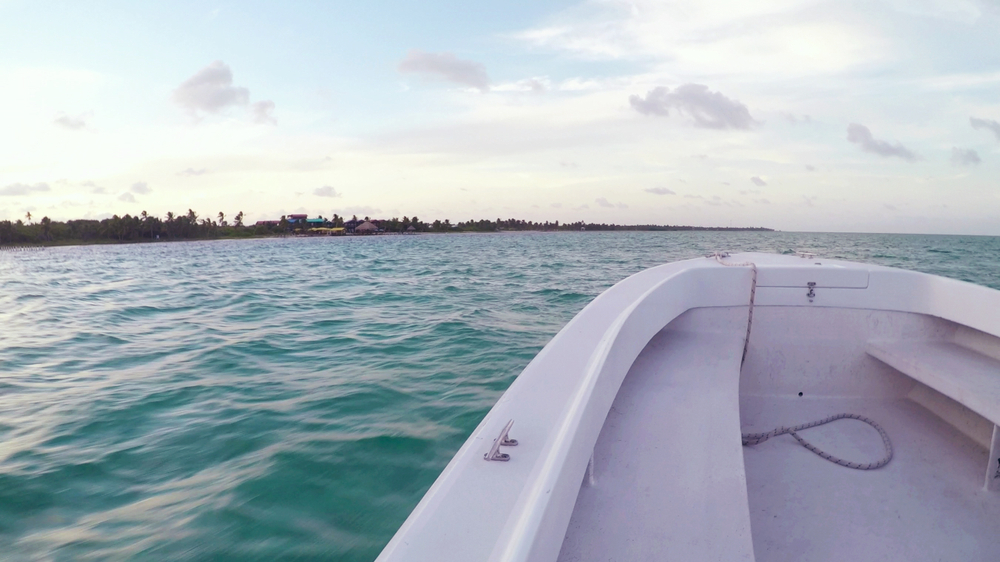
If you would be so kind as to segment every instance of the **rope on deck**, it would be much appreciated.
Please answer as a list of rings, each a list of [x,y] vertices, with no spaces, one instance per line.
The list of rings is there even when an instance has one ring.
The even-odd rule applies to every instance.
[[[743,446],[750,446],[756,445],[776,436],[787,434],[792,435],[802,446],[826,460],[845,467],[861,470],[872,470],[877,469],[889,463],[893,455],[892,445],[886,432],[878,423],[866,417],[855,414],[843,413],[820,420],[792,427],[780,427],[766,433],[754,433],[742,434]],[[870,425],[878,431],[882,439],[886,454],[880,461],[866,464],[851,462],[834,456],[816,447],[801,437],[797,432],[806,429],[826,424],[841,419],[855,419]],[[757,268],[755,263],[750,261],[735,263],[722,260],[731,257],[727,252],[715,252],[705,257],[713,258],[722,265],[730,267],[749,267],[752,273],[751,282],[747,329],[741,362],[741,367],[746,359],[752,325],[757,281]]]
[[[791,434],[802,446],[826,460],[845,467],[860,470],[872,470],[877,469],[889,463],[893,456],[893,450],[889,437],[883,428],[876,422],[866,417],[857,414],[841,413],[824,419],[791,427],[780,427],[765,433],[748,433],[742,434],[743,446],[750,446],[756,445],[774,437],[785,434]],[[840,419],[855,419],[871,426],[878,431],[882,439],[886,454],[884,458],[879,461],[865,464],[848,461],[829,454],[816,447],[801,437],[797,432],[806,429],[826,424]]]
[[[723,258],[727,258],[731,256],[725,252],[716,252],[709,254],[706,257],[714,258],[717,262],[724,266],[731,267],[751,267],[751,282],[747,329],[741,361],[741,367],[746,359],[752,325],[755,299],[755,294],[757,283],[757,268],[755,263],[751,262],[728,263],[723,261]]]

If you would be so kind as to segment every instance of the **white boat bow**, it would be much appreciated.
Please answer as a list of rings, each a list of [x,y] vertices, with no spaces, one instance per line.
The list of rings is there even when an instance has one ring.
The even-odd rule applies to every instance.
[[[904,270],[804,256],[739,254],[670,263],[635,274],[596,297],[539,352],[476,428],[380,555],[382,561],[730,560],[949,559],[1000,559],[1000,440],[995,424],[1000,423],[1000,292],[954,280]],[[814,421],[843,411],[879,421],[892,440],[897,458],[878,470],[861,472],[831,463],[803,449],[789,436],[744,448],[741,434]],[[885,454],[878,432],[848,419],[806,431],[819,448],[859,464],[873,464]],[[753,274],[753,325],[746,340]],[[494,442],[508,436],[516,445]]]

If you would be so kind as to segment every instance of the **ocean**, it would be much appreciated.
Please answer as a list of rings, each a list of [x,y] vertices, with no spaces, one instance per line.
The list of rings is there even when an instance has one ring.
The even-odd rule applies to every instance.
[[[34,252],[0,252],[0,556],[5,560],[373,560],[487,411],[543,345],[596,295],[619,280],[648,267],[715,251],[815,252],[818,257],[848,259],[932,273],[1000,289],[1000,237],[759,232],[565,232],[243,240],[66,247]]]

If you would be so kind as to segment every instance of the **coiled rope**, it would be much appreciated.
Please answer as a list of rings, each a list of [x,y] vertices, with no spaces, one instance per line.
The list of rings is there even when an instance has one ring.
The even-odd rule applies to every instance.
[[[791,427],[780,427],[765,433],[750,433],[742,434],[743,446],[750,446],[756,445],[776,436],[787,434],[792,435],[802,446],[826,460],[845,467],[861,470],[872,470],[877,469],[889,463],[893,456],[893,450],[889,437],[883,428],[876,422],[866,417],[857,414],[841,413],[824,419]],[[826,424],[840,419],[855,419],[870,425],[878,431],[882,439],[885,450],[885,456],[880,461],[865,464],[848,461],[829,454],[816,447],[801,437],[797,432],[806,429]]]
[[[780,427],[765,433],[752,433],[742,434],[743,446],[751,446],[756,445],[776,436],[790,434],[804,447],[824,459],[844,467],[861,470],[874,470],[886,465],[891,461],[893,454],[891,442],[885,430],[876,422],[866,417],[855,414],[841,413],[824,419],[791,427]],[[863,422],[875,428],[881,436],[886,453],[883,459],[879,461],[865,464],[848,461],[829,454],[816,447],[801,437],[797,432],[806,429],[826,424],[840,419],[855,419]],[[724,252],[715,252],[705,257],[713,258],[722,265],[730,267],[751,267],[751,285],[747,329],[741,361],[741,367],[746,359],[752,326],[757,278],[757,268],[755,263],[749,261],[734,263],[722,261],[730,255]]]

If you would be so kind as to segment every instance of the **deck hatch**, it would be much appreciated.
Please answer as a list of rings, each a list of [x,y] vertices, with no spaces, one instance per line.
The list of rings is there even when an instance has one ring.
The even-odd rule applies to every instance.
[[[804,289],[841,288],[858,288],[863,289],[868,287],[869,273],[868,269],[848,267],[824,263],[820,260],[816,260],[821,264],[811,263],[807,265],[778,267],[758,266],[758,287],[800,287]]]

